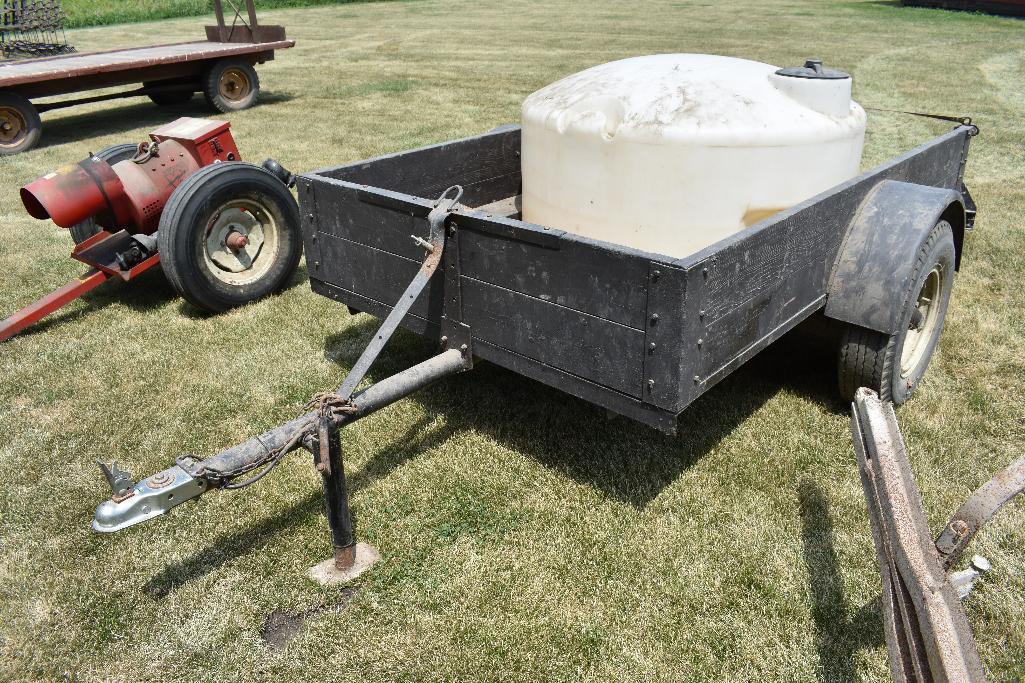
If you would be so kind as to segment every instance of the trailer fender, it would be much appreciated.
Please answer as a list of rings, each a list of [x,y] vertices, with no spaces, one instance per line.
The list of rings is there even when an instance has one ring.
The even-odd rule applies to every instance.
[[[940,188],[884,179],[870,191],[850,224],[834,264],[827,290],[827,300],[824,313],[827,317],[888,334],[897,333],[915,255],[938,221],[947,220],[952,227],[955,246],[955,269],[959,269],[965,226],[965,208],[962,194],[952,189]]]

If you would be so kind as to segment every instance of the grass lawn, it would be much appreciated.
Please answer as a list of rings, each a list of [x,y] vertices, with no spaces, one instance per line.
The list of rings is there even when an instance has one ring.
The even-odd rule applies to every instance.
[[[65,12],[67,19],[66,24],[67,28],[143,21],[179,17],[206,15],[213,16],[213,4],[211,0],[61,0],[61,5]],[[256,8],[260,17],[266,9],[285,7],[296,7],[360,2],[365,0],[256,0]],[[233,11],[229,2],[223,2],[225,13],[229,23],[233,17]],[[234,0],[235,5],[241,9],[243,17],[246,17],[244,0]]]
[[[330,553],[317,476],[307,457],[296,456],[253,488],[210,495],[159,520],[109,537],[88,529],[95,506],[109,494],[93,460],[116,458],[137,475],[158,472],[181,453],[211,454],[295,415],[312,392],[335,387],[374,332],[374,321],[311,293],[303,269],[282,295],[221,316],[202,316],[175,297],[158,272],[131,286],[101,288],[0,351],[0,680],[596,680],[889,680],[878,605],[880,583],[844,407],[835,397],[832,357],[789,337],[761,354],[683,413],[678,437],[667,437],[491,365],[440,383],[345,430],[347,460],[359,535],[381,550],[385,559],[352,590],[315,586],[305,572]],[[983,133],[973,141],[966,179],[980,207],[938,353],[918,395],[898,412],[934,531],[971,491],[1022,451],[1025,411],[1025,228],[1025,21],[900,7],[897,2],[780,0],[737,2],[444,2],[429,0],[265,12],[264,21],[284,24],[299,45],[261,68],[264,104],[228,117],[246,159],[274,156],[291,169],[308,170],[485,131],[518,118],[519,102],[534,89],[590,65],[632,55],[678,51],[728,54],[793,66],[813,55],[854,74],[855,97],[865,105],[974,116]],[[65,232],[27,217],[16,195],[20,184],[112,143],[137,140],[177,114],[131,99],[47,113],[41,148],[0,162],[0,303],[10,312],[78,274]],[[1025,676],[1025,505],[1018,501],[987,527],[972,547],[995,567],[965,604],[992,681]],[[193,39],[202,32],[200,19],[70,31],[69,40],[82,50]],[[949,129],[946,123],[872,112],[864,166],[874,165]],[[426,357],[434,348],[411,334],[399,333],[371,374],[377,379]],[[260,632],[275,609],[302,616],[294,638],[276,648]],[[199,96],[180,113],[208,116]]]

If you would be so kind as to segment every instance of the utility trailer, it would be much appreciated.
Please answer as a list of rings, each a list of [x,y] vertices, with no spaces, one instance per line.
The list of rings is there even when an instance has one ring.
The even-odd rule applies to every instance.
[[[230,25],[225,20],[221,0],[213,0],[217,26],[206,26],[206,40],[108,51],[64,55],[0,63],[0,156],[20,153],[37,145],[42,129],[39,113],[76,105],[126,97],[147,96],[159,106],[178,106],[192,98],[195,92],[201,90],[212,108],[223,113],[247,108],[255,104],[259,91],[259,81],[254,66],[273,59],[276,50],[294,47],[294,41],[286,40],[284,27],[258,24],[253,0],[246,0],[246,17],[237,8]],[[132,84],[141,84],[139,88],[102,95],[37,103],[32,100]]]
[[[115,466],[105,470],[115,496],[98,507],[93,529],[110,533],[158,515],[213,488],[241,488],[266,475],[289,451],[306,446],[323,476],[337,568],[353,566],[355,547],[348,512],[339,428],[386,406],[443,377],[470,369],[475,358],[483,359],[668,433],[675,430],[678,415],[693,401],[787,331],[819,312],[843,325],[838,367],[841,392],[849,401],[862,385],[897,404],[907,399],[920,380],[934,350],[975,208],[963,180],[970,138],[979,131],[966,120],[951,131],[887,163],[682,259],[594,240],[520,219],[520,129],[512,125],[475,137],[309,173],[299,178],[298,191],[305,250],[313,291],[385,321],[337,392],[318,395],[299,418],[207,459],[180,458],[174,466],[136,484]],[[355,391],[398,325],[437,341],[441,352],[414,367]]]

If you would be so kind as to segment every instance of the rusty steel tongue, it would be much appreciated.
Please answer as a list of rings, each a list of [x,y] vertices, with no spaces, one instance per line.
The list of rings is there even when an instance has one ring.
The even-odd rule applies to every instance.
[[[968,594],[964,584],[978,577],[981,571],[946,573],[974,533],[1010,498],[1025,489],[1025,458],[1020,459],[985,484],[961,507],[935,543],[931,538],[920,495],[891,403],[882,402],[875,393],[863,387],[857,391],[852,408],[851,429],[882,580],[883,625],[888,648],[892,676],[895,681],[983,681],[985,677],[978,649],[958,593]],[[973,565],[988,569],[984,558],[977,558]]]

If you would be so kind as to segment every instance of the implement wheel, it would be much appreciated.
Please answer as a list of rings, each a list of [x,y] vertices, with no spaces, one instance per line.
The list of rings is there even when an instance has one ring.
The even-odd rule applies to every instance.
[[[215,62],[207,71],[203,80],[204,95],[209,105],[218,112],[225,113],[249,108],[256,103],[259,92],[259,78],[253,65],[244,60],[227,58]]]
[[[845,400],[852,401],[858,387],[868,387],[877,393],[882,400],[901,405],[911,396],[923,377],[936,347],[944,322],[954,278],[955,249],[952,230],[948,221],[939,221],[919,248],[905,294],[899,332],[891,335],[851,325],[844,330],[840,345],[838,376],[841,394]]]
[[[93,155],[111,165],[132,158],[138,150],[137,144],[125,143],[108,147]],[[99,232],[102,228],[91,217],[69,228],[70,235],[75,244],[79,244]]]
[[[170,197],[162,214],[157,235],[163,271],[176,290],[193,305],[210,312],[220,312],[261,298],[280,290],[289,280],[297,267],[302,248],[298,207],[291,193],[282,182],[263,168],[242,162],[226,162],[205,167],[185,180]]]
[[[42,126],[38,112],[29,100],[20,95],[13,93],[0,93],[0,156],[17,154],[30,149],[36,145],[41,135]]]

